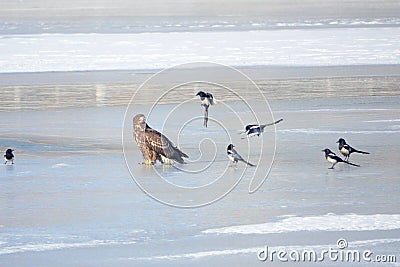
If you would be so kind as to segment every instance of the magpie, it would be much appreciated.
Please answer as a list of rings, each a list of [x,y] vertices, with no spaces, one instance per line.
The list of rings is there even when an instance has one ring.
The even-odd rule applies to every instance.
[[[227,153],[228,157],[231,161],[237,165],[237,162],[240,161],[244,162],[245,163],[250,166],[257,166],[255,165],[250,163],[244,160],[238,153],[234,148],[234,146],[233,144],[229,144],[227,148]]]
[[[271,123],[259,125],[257,124],[252,124],[246,125],[245,129],[246,130],[240,133],[243,134],[247,134],[247,137],[251,137],[257,135],[259,137],[262,132],[264,132],[264,127],[274,125],[284,120],[282,119],[280,119],[276,121]],[[243,137],[242,139],[244,139]]]
[[[354,148],[347,144],[345,140],[342,138],[341,138],[335,143],[339,143],[338,147],[341,154],[345,156],[345,160],[349,160],[350,154],[354,152],[364,154],[371,154],[368,152],[366,152],[358,150]]]
[[[4,155],[4,160],[5,160],[4,164],[7,164],[7,162],[11,161],[13,165],[14,163],[14,158],[13,151],[15,150],[11,149],[7,149]]]
[[[216,102],[214,99],[212,94],[206,92],[200,91],[195,95],[198,96],[199,96],[201,101],[201,106],[203,106],[205,110],[204,115],[204,121],[203,126],[207,127],[208,119],[208,109],[210,105],[214,105]]]
[[[322,150],[322,152],[325,152],[325,156],[327,161],[333,164],[329,169],[334,169],[334,167],[337,163],[342,162],[353,166],[360,167],[360,165],[354,164],[342,159],[330,150],[331,149],[325,148],[327,149]]]

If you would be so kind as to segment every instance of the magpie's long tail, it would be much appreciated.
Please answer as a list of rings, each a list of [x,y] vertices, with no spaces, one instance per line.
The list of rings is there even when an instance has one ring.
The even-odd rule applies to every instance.
[[[243,159],[240,159],[240,160],[250,166],[254,167],[257,166],[248,162]]]
[[[371,154],[368,152],[358,150],[354,150],[354,152],[364,154]]]
[[[348,164],[353,166],[360,167],[360,165],[355,164],[348,161],[342,161]]]
[[[266,126],[271,126],[276,124],[284,120],[282,118],[274,122],[262,125],[261,126],[263,130]]]
[[[204,121],[203,125],[207,128],[208,120],[208,106],[204,106],[205,109],[204,114]]]

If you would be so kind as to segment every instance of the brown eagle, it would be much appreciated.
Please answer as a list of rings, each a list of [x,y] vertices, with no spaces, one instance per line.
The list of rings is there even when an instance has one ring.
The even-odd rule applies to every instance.
[[[188,156],[180,150],[164,135],[148,126],[145,120],[145,116],[143,114],[139,114],[133,117],[134,138],[146,161],[145,162],[146,165],[150,165],[154,164],[157,160],[163,163],[167,164],[171,164],[175,161],[182,164],[185,163],[182,157],[188,158]]]

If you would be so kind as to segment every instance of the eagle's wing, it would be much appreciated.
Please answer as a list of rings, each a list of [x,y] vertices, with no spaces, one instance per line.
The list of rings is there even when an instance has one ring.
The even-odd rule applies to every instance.
[[[169,159],[175,160],[176,161],[180,163],[184,163],[182,157],[184,157],[188,158],[188,156],[177,148],[173,144],[168,138],[159,132],[149,127],[147,127],[145,131],[145,139],[146,145],[150,147],[151,149],[152,150],[161,155]]]

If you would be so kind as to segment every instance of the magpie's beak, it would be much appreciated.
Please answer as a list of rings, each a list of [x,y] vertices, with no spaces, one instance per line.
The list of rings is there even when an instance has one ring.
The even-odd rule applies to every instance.
[[[325,150],[320,150],[323,152],[325,152]]]
[[[338,143],[339,143],[339,141],[335,142]]]

